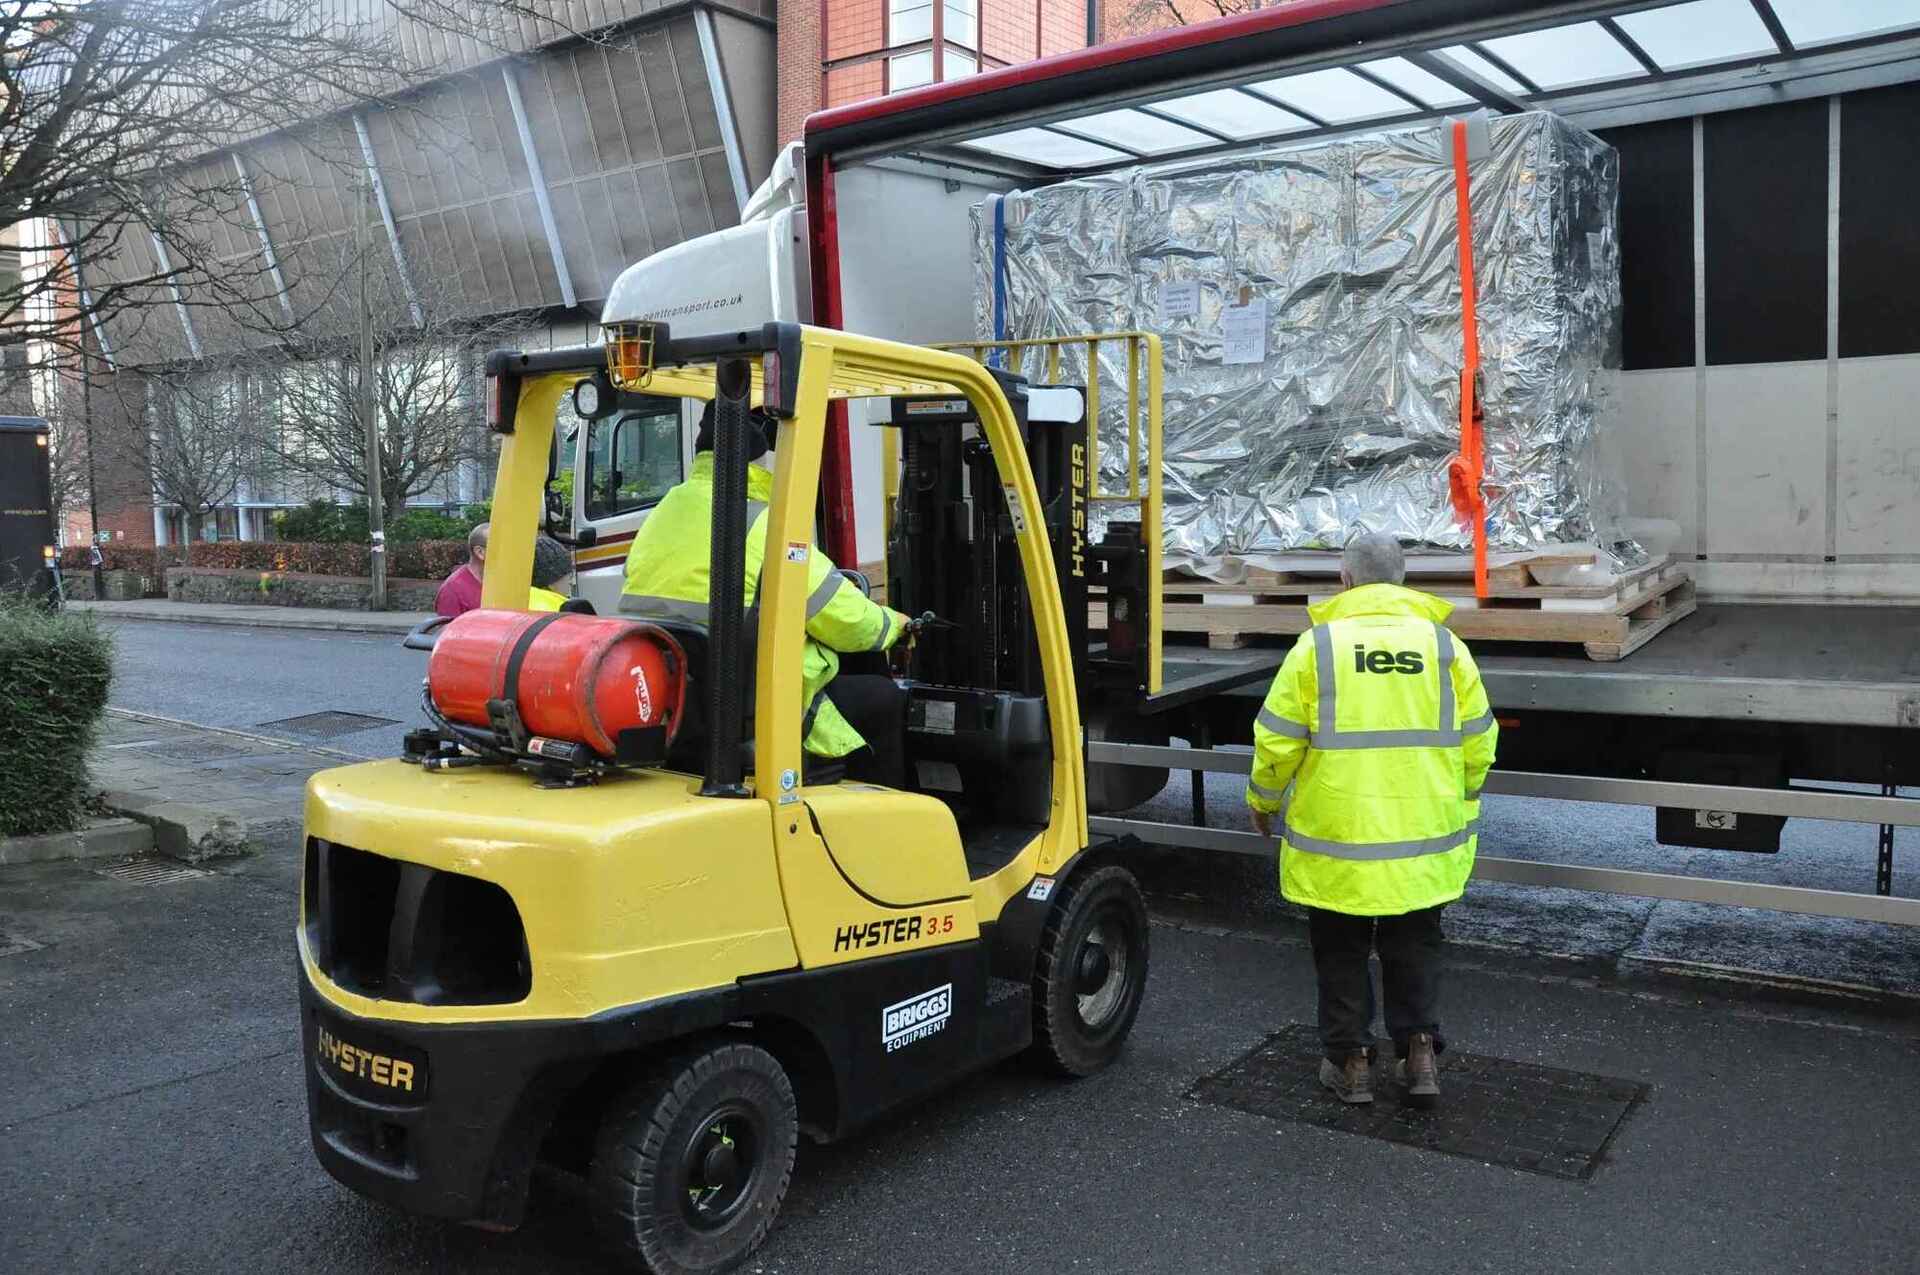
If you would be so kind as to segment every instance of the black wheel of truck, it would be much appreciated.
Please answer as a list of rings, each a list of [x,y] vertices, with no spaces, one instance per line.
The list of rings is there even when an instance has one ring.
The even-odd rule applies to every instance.
[[[1117,1056],[1138,1013],[1144,993],[1149,961],[1149,926],[1138,882],[1126,869],[1108,864],[1076,875],[1063,884],[1041,938],[1034,977],[1035,1049],[1050,1068],[1066,1076],[1084,1076],[1102,1069]]]
[[[600,1219],[615,1244],[639,1254],[654,1275],[684,1275],[729,1270],[756,1249],[769,1233],[786,1191],[794,1164],[798,1122],[793,1089],[780,1063],[762,1048],[740,1041],[725,1041],[686,1051],[660,1065],[614,1100],[601,1124],[590,1179]]]

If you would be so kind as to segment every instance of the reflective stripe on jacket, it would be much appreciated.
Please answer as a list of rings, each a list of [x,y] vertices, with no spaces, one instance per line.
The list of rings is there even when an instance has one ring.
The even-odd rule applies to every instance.
[[[1441,599],[1399,586],[1376,584],[1355,588],[1308,609],[1315,626],[1290,650],[1254,722],[1255,762],[1245,797],[1250,808],[1270,814],[1284,810],[1280,871],[1282,894],[1291,902],[1354,915],[1392,915],[1459,899],[1473,864],[1480,788],[1493,760],[1498,731],[1470,651],[1441,624],[1453,608]]]
[[[704,451],[695,455],[688,479],[671,489],[641,524],[628,554],[620,609],[623,613],[663,616],[705,624],[708,618],[714,456]],[[845,756],[866,743],[823,692],[839,669],[838,652],[886,651],[900,636],[907,617],[872,602],[816,547],[808,555],[807,635],[802,680],[804,744],[808,752],[827,757]],[[764,560],[772,474],[756,464],[748,467],[745,604],[751,608],[756,601]]]

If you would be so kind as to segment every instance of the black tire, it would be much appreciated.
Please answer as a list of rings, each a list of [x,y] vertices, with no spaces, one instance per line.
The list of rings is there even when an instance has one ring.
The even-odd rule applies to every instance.
[[[768,1235],[786,1192],[794,1163],[798,1124],[793,1088],[778,1061],[763,1049],[739,1040],[721,1040],[682,1052],[660,1064],[611,1102],[598,1134],[589,1180],[601,1224],[615,1245],[638,1254],[655,1275],[688,1275],[729,1270],[753,1252]]]
[[[1149,926],[1141,891],[1135,878],[1124,867],[1097,866],[1069,878],[1061,887],[1039,945],[1033,988],[1035,1053],[1052,1070],[1069,1077],[1087,1076],[1109,1065],[1119,1053],[1137,1015],[1144,995],[1149,956]]]

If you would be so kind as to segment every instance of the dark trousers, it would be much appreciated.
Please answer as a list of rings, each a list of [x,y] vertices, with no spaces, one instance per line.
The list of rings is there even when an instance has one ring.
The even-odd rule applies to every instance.
[[[1443,967],[1441,905],[1396,916],[1357,916],[1309,908],[1310,939],[1318,978],[1318,1025],[1327,1059],[1339,1064],[1354,1050],[1371,1049],[1375,998],[1369,963],[1370,952],[1377,950],[1381,961],[1386,1026],[1399,1058],[1407,1057],[1409,1036],[1419,1031],[1434,1034],[1436,1051],[1444,1047],[1439,1035],[1438,1013]]]
[[[826,687],[826,696],[868,744],[844,758],[849,778],[901,789],[905,783],[904,757],[906,692],[889,676],[856,674],[836,676]]]

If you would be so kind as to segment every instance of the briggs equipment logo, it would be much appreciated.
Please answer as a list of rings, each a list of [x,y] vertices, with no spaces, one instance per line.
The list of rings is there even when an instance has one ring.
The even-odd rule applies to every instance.
[[[931,1036],[943,1030],[950,1018],[952,998],[952,984],[950,983],[886,1007],[882,1012],[883,1020],[882,1042],[888,1053]]]

